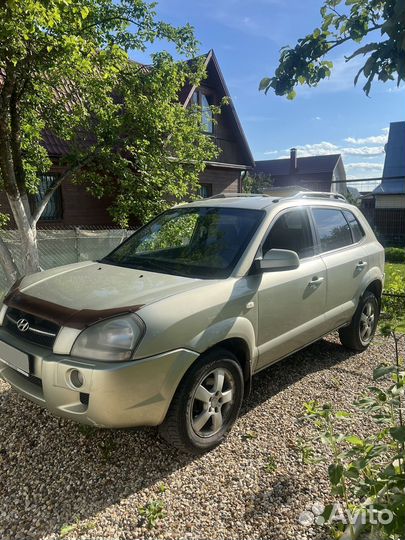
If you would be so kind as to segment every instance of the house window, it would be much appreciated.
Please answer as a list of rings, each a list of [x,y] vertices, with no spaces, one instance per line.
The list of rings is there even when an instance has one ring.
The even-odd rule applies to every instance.
[[[208,198],[212,196],[212,184],[204,183],[200,185],[199,194],[202,198]]]
[[[62,219],[62,205],[61,188],[59,187],[54,193],[50,199],[43,212],[40,218],[42,220],[49,220],[49,221]],[[40,183],[37,195],[35,197],[35,201],[36,205],[40,203],[45,195],[47,191],[52,184],[57,179],[58,175],[54,174],[41,174],[40,177]]]
[[[212,134],[214,130],[213,114],[210,106],[214,104],[213,101],[213,96],[205,93],[200,90],[194,92],[192,99],[192,104],[199,106],[201,109],[201,122],[202,130],[206,133]]]

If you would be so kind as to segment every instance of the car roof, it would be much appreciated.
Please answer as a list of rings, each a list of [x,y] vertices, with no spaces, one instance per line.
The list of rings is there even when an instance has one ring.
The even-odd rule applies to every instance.
[[[273,199],[265,195],[257,196],[241,196],[211,197],[189,203],[184,206],[191,207],[218,207],[254,209],[263,209],[274,204]],[[177,205],[181,207],[185,205]]]
[[[305,204],[325,204],[329,206],[351,206],[344,197],[333,194],[311,192],[311,196],[303,191],[302,195],[299,193],[293,196],[281,197],[265,195],[235,194],[221,194],[217,196],[207,198],[189,203],[183,203],[176,206],[176,208],[185,207],[216,207],[231,208],[265,210],[280,204],[293,206]]]

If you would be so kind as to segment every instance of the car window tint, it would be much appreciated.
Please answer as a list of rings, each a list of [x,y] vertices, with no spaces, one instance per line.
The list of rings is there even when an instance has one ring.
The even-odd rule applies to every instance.
[[[326,209],[316,208],[312,210],[321,245],[322,252],[324,252],[340,248],[352,244],[352,237],[350,228],[342,212],[336,209]]]
[[[289,211],[281,215],[276,221],[272,227],[262,247],[263,254],[272,249],[285,249],[295,251],[301,259],[307,257],[314,256],[314,244],[307,211],[300,209]]]
[[[361,239],[365,234],[363,229],[359,222],[352,212],[344,210],[343,212],[349,224],[350,228],[352,232],[353,240],[355,243],[361,240]]]

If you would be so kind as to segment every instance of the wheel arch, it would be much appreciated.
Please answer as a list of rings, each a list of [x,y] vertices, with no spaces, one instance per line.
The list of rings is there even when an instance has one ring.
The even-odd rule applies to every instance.
[[[379,304],[380,306],[381,304],[381,299],[383,287],[382,281],[379,279],[375,279],[369,283],[363,292],[362,297],[368,291],[372,292],[376,297]]]
[[[243,338],[237,337],[231,337],[233,338],[228,338],[221,341],[212,346],[203,353],[204,354],[216,349],[224,349],[234,354],[241,366],[244,378],[244,397],[248,396],[251,390],[252,368],[252,362],[249,345]]]

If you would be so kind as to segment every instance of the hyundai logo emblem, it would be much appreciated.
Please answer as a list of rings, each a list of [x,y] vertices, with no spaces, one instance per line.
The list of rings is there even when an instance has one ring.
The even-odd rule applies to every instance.
[[[29,330],[30,326],[28,321],[27,320],[22,318],[17,321],[17,327],[21,332],[25,332]]]

